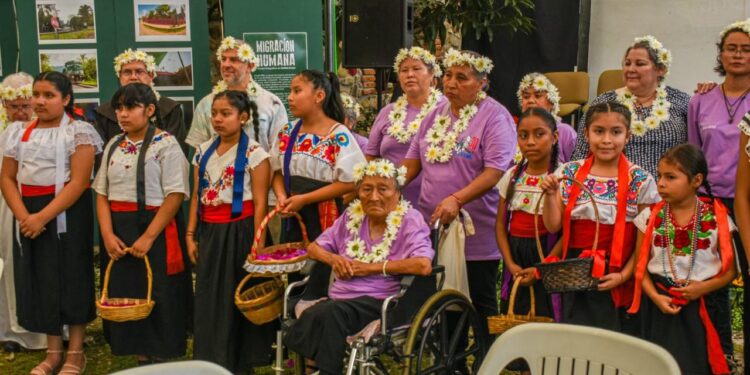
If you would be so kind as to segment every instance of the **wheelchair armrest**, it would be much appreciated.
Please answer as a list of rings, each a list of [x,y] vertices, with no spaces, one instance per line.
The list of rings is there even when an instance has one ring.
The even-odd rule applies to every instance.
[[[445,267],[442,265],[433,265],[432,267],[431,276],[435,276],[438,274],[443,274],[445,271]]]
[[[402,290],[410,287],[413,283],[415,279],[415,275],[406,275],[401,278],[400,286]]]
[[[306,276],[303,280],[295,282],[290,283],[285,290],[284,294],[283,307],[283,318],[285,321],[288,317],[288,304],[289,298],[291,294],[294,290],[306,285],[309,282],[310,276]]]
[[[399,292],[386,298],[383,302],[381,309],[381,333],[383,336],[387,335],[387,317],[389,309],[392,305],[405,295],[409,286],[411,285],[414,280],[415,276],[413,275],[403,276],[401,283],[401,288]],[[405,281],[405,279],[409,279]]]

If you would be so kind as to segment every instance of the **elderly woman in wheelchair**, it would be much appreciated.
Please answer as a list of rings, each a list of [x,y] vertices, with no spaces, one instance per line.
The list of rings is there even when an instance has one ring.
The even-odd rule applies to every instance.
[[[346,338],[358,332],[372,322],[381,318],[381,310],[384,300],[400,293],[401,275],[431,275],[434,252],[430,238],[430,231],[420,213],[401,197],[400,189],[406,170],[396,168],[390,161],[379,159],[355,167],[356,191],[359,199],[352,202],[344,214],[308,247],[309,257],[331,267],[335,276],[328,292],[328,298],[324,298],[302,312],[297,321],[287,330],[284,340],[288,348],[313,361],[322,374],[341,374],[347,347]]]

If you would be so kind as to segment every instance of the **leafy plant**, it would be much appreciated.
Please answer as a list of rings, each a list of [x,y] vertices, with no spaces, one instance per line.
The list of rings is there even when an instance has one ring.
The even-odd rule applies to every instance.
[[[476,39],[480,39],[485,33],[491,42],[495,31],[499,30],[503,32],[514,33],[521,31],[528,34],[533,28],[533,19],[524,13],[534,9],[534,0],[415,0],[414,4],[415,12],[415,35],[421,35],[434,51],[434,41],[438,36],[442,41],[446,40],[446,21],[463,36],[469,32],[470,28],[474,30]]]

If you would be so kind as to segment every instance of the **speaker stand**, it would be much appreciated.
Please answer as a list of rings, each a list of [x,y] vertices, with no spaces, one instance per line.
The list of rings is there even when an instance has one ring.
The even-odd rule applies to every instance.
[[[383,105],[383,94],[387,88],[388,79],[387,78],[390,68],[375,68],[376,83],[377,103],[377,107],[378,113],[382,109]]]

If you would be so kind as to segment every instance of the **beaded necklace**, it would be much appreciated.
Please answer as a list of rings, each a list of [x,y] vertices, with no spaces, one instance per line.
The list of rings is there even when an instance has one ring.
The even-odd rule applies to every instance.
[[[668,283],[671,286],[677,286],[682,287],[687,286],[690,282],[690,277],[694,268],[696,258],[698,235],[698,229],[700,225],[699,215],[702,213],[703,203],[697,198],[693,216],[687,226],[693,225],[690,248],[690,265],[683,283],[679,283],[680,278],[678,278],[674,262],[673,247],[673,240],[670,239],[670,228],[674,219],[670,204],[665,204],[664,209],[664,219],[662,225],[664,232],[661,243],[662,250],[662,267]],[[669,270],[666,269],[669,264]]]

